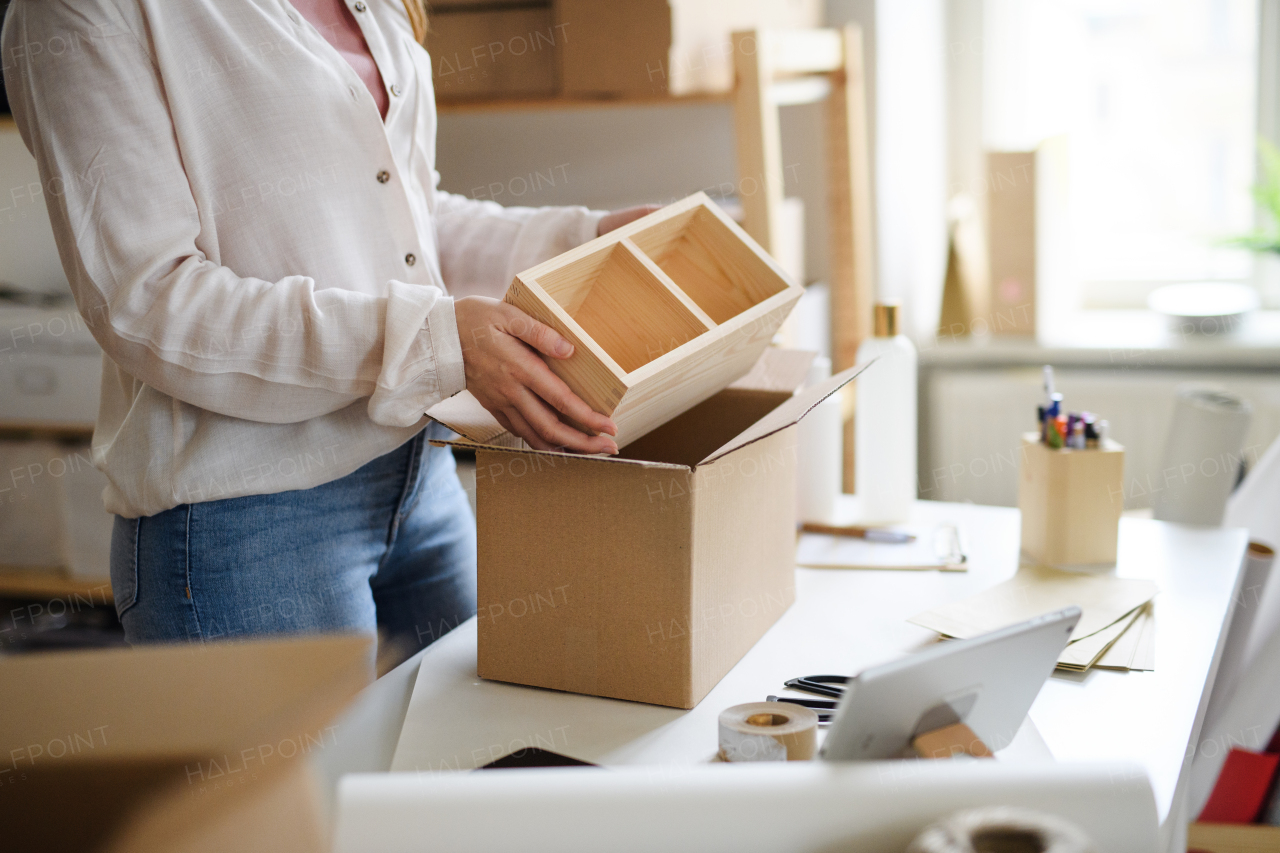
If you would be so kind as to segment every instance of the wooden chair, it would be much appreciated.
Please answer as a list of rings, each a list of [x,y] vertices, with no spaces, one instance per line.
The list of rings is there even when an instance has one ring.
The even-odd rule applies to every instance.
[[[853,365],[860,342],[870,333],[875,270],[871,192],[871,174],[861,28],[851,24],[840,29],[742,31],[733,33],[736,85],[733,99],[741,200],[745,215],[744,228],[767,252],[776,250],[782,224],[783,172],[778,106],[818,100],[826,94],[826,163],[828,191],[829,275],[833,372]],[[852,487],[852,406],[846,406],[845,441],[845,488]]]

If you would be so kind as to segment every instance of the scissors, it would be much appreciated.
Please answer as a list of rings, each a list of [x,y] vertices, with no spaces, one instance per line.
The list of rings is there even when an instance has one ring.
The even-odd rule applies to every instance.
[[[833,718],[838,699],[842,697],[844,691],[842,685],[848,682],[847,676],[827,675],[814,675],[791,679],[785,682],[785,686],[794,690],[833,698],[824,700],[784,697],[769,695],[766,701],[795,704],[818,711],[819,723],[829,723]]]

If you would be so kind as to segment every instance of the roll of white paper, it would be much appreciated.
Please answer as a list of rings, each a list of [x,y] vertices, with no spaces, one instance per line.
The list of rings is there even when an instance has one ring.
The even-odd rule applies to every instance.
[[[1213,526],[1221,524],[1227,500],[1238,478],[1244,439],[1251,417],[1251,407],[1247,401],[1222,389],[1200,386],[1187,386],[1179,389],[1159,475],[1161,487],[1154,498],[1154,517],[1159,520]]]
[[[1226,704],[1230,702],[1241,678],[1245,676],[1249,661],[1247,653],[1265,587],[1274,561],[1275,551],[1261,542],[1250,542],[1245,556],[1240,585],[1234,601],[1232,621],[1229,627],[1205,719],[1205,729],[1210,728],[1217,720]]]
[[[342,778],[333,850],[337,853],[408,853],[424,850],[520,850],[524,853],[590,853],[604,849],[620,853],[648,853],[655,850],[695,850],[701,853],[762,853],[781,850],[856,850],[860,853],[899,853],[930,823],[957,810],[993,804],[1029,808],[1070,820],[1091,837],[1101,853],[1153,853],[1157,848],[1157,810],[1147,774],[1138,765],[1065,763],[1003,764],[998,761],[904,760],[839,764],[821,761],[666,766],[479,771],[459,774],[404,773],[354,774]]]
[[[1260,639],[1253,637],[1255,626],[1267,630],[1267,625],[1258,623],[1265,588],[1274,562],[1275,551],[1266,544],[1251,541],[1246,552],[1240,585],[1234,603],[1232,621],[1228,632],[1194,758],[1190,796],[1191,815],[1198,814],[1207,800],[1227,752],[1232,745],[1260,752],[1266,745],[1280,716],[1280,669],[1275,655],[1280,651],[1280,638],[1274,631]],[[1269,640],[1268,658],[1259,654],[1257,647]]]

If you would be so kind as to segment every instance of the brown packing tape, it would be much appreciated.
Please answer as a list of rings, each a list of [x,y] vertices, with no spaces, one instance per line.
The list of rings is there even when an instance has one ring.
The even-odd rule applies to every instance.
[[[728,762],[777,761],[811,760],[815,752],[818,723],[818,713],[802,706],[776,702],[759,702],[732,706],[719,715],[719,759]]]

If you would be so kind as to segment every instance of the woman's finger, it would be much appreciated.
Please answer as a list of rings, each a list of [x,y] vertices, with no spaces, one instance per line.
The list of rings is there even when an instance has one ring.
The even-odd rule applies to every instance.
[[[534,319],[513,306],[501,302],[505,322],[503,330],[547,356],[559,359],[569,358],[575,349],[570,342],[549,326]]]
[[[537,431],[542,439],[556,446],[580,452],[617,454],[617,445],[606,436],[590,436],[561,421],[547,404],[530,390],[524,389],[522,394],[513,401],[526,422]]]
[[[538,433],[524,418],[516,408],[513,406],[504,410],[507,419],[511,425],[511,431],[522,439],[536,450],[555,451],[561,449],[542,439]]]
[[[559,377],[540,359],[533,357],[522,363],[525,373],[521,378],[525,385],[549,405],[572,420],[599,434],[617,436],[617,427],[609,417],[595,411],[571,390],[565,382]]]

